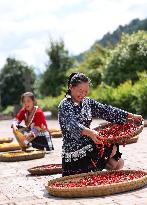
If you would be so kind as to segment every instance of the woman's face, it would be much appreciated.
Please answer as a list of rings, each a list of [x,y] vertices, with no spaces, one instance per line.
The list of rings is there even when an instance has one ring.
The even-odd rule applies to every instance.
[[[23,98],[23,107],[28,111],[32,111],[32,110],[34,107],[34,103],[32,99],[30,97],[26,96]]]
[[[70,86],[71,94],[72,97],[75,102],[80,103],[84,98],[85,97],[86,97],[89,91],[89,83],[87,82],[84,82],[80,83],[76,86],[72,86],[72,85]]]

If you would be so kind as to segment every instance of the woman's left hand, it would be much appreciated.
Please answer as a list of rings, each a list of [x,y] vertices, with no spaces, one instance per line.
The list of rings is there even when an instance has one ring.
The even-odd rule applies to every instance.
[[[128,117],[128,121],[132,122],[137,125],[141,125],[143,120],[143,117],[141,115],[133,114],[129,113]]]

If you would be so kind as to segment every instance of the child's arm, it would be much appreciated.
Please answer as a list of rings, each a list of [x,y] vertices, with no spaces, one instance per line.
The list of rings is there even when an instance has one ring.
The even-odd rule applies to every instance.
[[[25,116],[25,111],[23,107],[17,114],[15,118],[14,117],[11,127],[11,129],[12,127],[15,132],[18,128],[16,127],[23,121]]]

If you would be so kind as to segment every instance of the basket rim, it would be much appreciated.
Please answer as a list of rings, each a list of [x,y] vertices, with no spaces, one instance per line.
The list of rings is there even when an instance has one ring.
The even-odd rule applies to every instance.
[[[12,153],[16,154],[14,153],[20,153],[25,151],[17,150],[15,151],[14,149],[14,151],[10,151],[6,153],[2,153],[1,152],[0,157],[11,158],[16,157],[27,156],[27,151],[33,152],[31,153],[35,155],[36,153],[36,155],[39,154],[45,154],[45,151],[37,150],[26,150],[26,156],[25,154],[23,155],[11,156],[7,156],[8,153],[12,154],[10,153]],[[31,155],[30,154],[30,156],[31,156]]]
[[[71,193],[73,192],[75,193],[80,191],[85,192],[92,190],[93,191],[100,189],[102,190],[109,189],[114,187],[118,187],[130,185],[138,182],[141,180],[145,180],[147,184],[147,173],[146,171],[136,170],[113,170],[111,171],[100,171],[92,173],[91,172],[87,173],[73,175],[62,177],[48,181],[48,185],[47,187],[48,191],[52,190],[60,192],[67,192]],[[111,173],[122,172],[124,173],[129,172],[133,172],[133,173],[137,172],[140,171],[146,174],[145,176],[140,177],[140,178],[128,181],[120,182],[119,183],[105,184],[103,186],[103,184],[96,186],[77,187],[68,188],[64,187],[52,187],[52,184],[55,182],[60,182],[68,180],[79,177],[89,176],[98,174],[103,175],[103,174],[107,173]],[[102,174],[100,173],[104,173]]]
[[[129,134],[122,136],[117,136],[114,138],[108,138],[106,139],[108,143],[114,142],[117,141],[122,141],[126,138],[129,138],[131,135],[131,138],[135,137],[135,136],[140,134],[142,131],[144,127],[144,120],[143,120],[141,125],[137,127],[139,128],[138,129],[134,131]],[[114,124],[109,122],[104,122],[106,123],[103,123],[93,129],[96,130],[98,129],[98,131],[107,127],[111,125],[115,125]]]
[[[0,140],[7,139],[5,140],[9,139],[8,140],[13,139],[13,137],[0,137]]]
[[[13,143],[4,143],[0,144],[0,152],[8,152],[12,151],[19,150],[21,149],[20,145],[17,143],[11,142]]]
[[[0,140],[0,144],[6,143],[10,143],[14,140],[13,139],[12,137],[1,137]]]
[[[21,155],[11,156],[7,155],[9,156],[5,155],[8,153],[13,153],[22,152],[18,150],[19,151],[14,151],[14,152],[12,151],[5,153],[0,154],[0,161],[3,162],[12,162],[21,161],[32,160],[40,158],[43,158],[45,155],[45,151],[43,152],[39,152],[33,153],[30,155],[25,154],[27,155]]]
[[[147,183],[147,171],[137,170],[114,170],[110,171],[100,171],[91,173],[91,172],[82,174],[72,175],[51,180],[48,182],[48,186],[46,188],[48,191],[48,193],[54,196],[61,197],[69,198],[80,197],[87,197],[104,196],[118,193],[128,191],[137,189],[142,187],[146,185]],[[95,186],[72,187],[68,188],[64,187],[53,187],[52,185],[56,182],[63,182],[63,183],[69,180],[69,181],[75,178],[75,182],[76,180],[76,178],[87,176],[97,175],[98,174],[102,175],[108,173],[114,173],[118,172],[127,173],[132,173],[141,172],[145,173],[145,176],[142,176],[137,179],[135,179],[128,181],[127,180],[122,182],[109,184],[103,184]]]
[[[13,142],[9,143],[5,142],[5,143],[0,144],[0,146],[6,146],[4,145],[12,146],[10,145],[14,146],[12,145],[18,145],[18,146],[20,145],[16,142]]]
[[[47,164],[38,166],[36,166],[28,169],[33,169],[31,170],[38,168],[42,168],[43,166],[56,165],[61,165],[62,167],[62,164]],[[52,168],[51,167],[51,169],[52,169]]]
[[[58,174],[62,174],[62,169],[60,168],[55,168],[57,169],[53,168],[55,169],[50,169],[46,170],[48,169],[42,170],[29,170],[28,168],[28,172],[32,175],[51,175]]]

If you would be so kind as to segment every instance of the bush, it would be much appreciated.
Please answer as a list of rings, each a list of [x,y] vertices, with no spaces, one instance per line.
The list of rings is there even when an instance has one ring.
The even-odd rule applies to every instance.
[[[138,76],[137,73],[140,72],[147,70],[147,32],[143,31],[138,32],[131,35],[125,34],[123,34],[121,41],[115,48],[115,49],[110,51],[110,55],[106,60],[105,70],[104,75],[104,82],[112,86],[117,86],[121,83],[123,83],[128,80],[131,80],[133,83],[138,80]]]
[[[110,104],[111,105],[125,110],[130,112],[140,114],[144,116],[147,116],[147,109],[146,105],[147,101],[147,74],[145,73],[143,73],[138,75],[139,76],[139,80],[134,84],[133,85],[131,81],[126,81],[125,83],[121,84],[116,88],[103,84],[102,84],[96,88],[98,89],[93,90],[90,94],[91,97],[102,103]]]
[[[33,91],[34,89],[34,84],[36,76],[35,77],[34,69],[23,62],[15,59],[16,58],[7,58],[6,61],[6,63],[0,71],[0,86],[1,100],[1,104],[2,108],[6,108],[8,104],[9,105],[19,104],[20,102],[20,98],[21,94],[27,91]]]
[[[104,63],[107,56],[107,50],[99,45],[97,43],[94,48],[87,52],[82,63],[78,64],[74,67],[68,70],[67,72],[67,76],[68,76],[73,72],[81,72],[87,75],[91,80],[94,88],[95,88],[100,84],[101,84],[103,72]]]
[[[137,113],[142,114],[147,117],[147,105],[146,107],[147,101],[147,75],[146,73],[142,73],[141,75],[140,73],[140,80],[134,84],[133,89],[133,95],[135,96],[135,100],[132,102],[132,106],[136,111]]]
[[[49,96],[44,98],[45,99],[38,99],[37,102],[38,106],[39,106],[45,111],[50,111],[52,112],[52,116],[53,118],[57,118],[58,116],[58,106],[61,100],[62,100],[64,96],[63,94],[57,97],[53,97]]]
[[[2,114],[12,114],[13,112],[14,107],[12,106],[7,106],[6,109],[5,108],[2,112]]]

